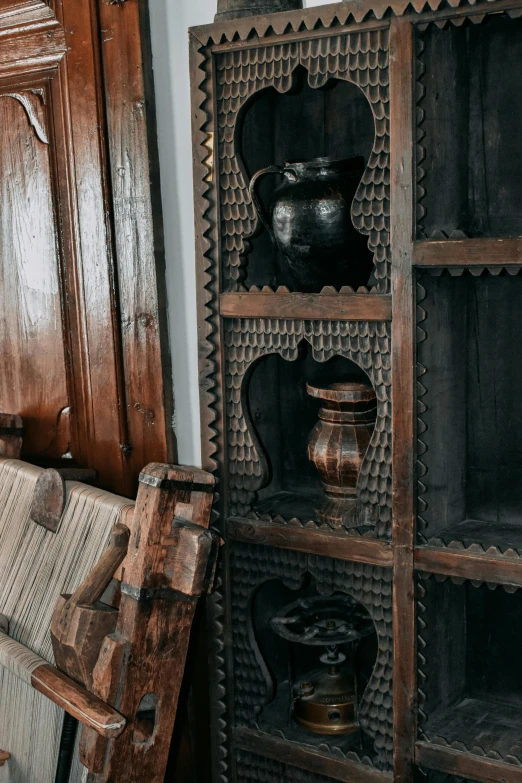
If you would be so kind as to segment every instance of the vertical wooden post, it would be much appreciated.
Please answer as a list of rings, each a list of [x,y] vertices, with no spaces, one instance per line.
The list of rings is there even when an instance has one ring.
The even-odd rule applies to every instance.
[[[128,719],[127,728],[117,742],[101,740],[91,730],[83,731],[80,746],[80,759],[96,775],[89,779],[102,783],[138,783],[146,779],[150,783],[163,783],[188,647],[190,632],[198,598],[205,592],[214,574],[217,537],[208,530],[214,483],[212,475],[198,469],[156,464],[147,465],[141,474],[128,551],[123,565],[122,596],[115,631],[104,638],[93,674],[93,691],[101,698],[116,705]]]
[[[394,604],[393,616],[394,630],[394,774],[396,783],[407,783],[412,779],[416,725],[416,676],[415,611],[413,558],[415,514],[414,493],[414,328],[414,300],[412,259],[414,218],[413,177],[413,28],[408,19],[395,18],[391,20],[390,39],[391,230],[393,315],[392,326],[392,374],[393,444],[392,448],[393,482]]]

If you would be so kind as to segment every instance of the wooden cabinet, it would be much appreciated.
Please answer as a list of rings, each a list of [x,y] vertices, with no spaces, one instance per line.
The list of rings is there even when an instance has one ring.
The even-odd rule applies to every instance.
[[[145,8],[136,0],[120,3],[55,1],[51,2],[6,0],[0,8],[0,119],[3,143],[0,153],[0,312],[0,347],[4,363],[0,379],[0,409],[22,415],[25,424],[24,455],[29,460],[45,464],[73,464],[97,469],[101,486],[126,494],[133,494],[139,469],[148,461],[173,457],[169,441],[171,407],[164,327],[164,295],[157,172],[155,161],[153,99],[150,84],[151,66]]]
[[[221,587],[210,604],[214,772],[216,781],[239,783],[272,779],[305,782],[411,780],[421,774],[436,782],[448,775],[490,783],[520,779],[521,692],[516,654],[522,573],[522,518],[519,473],[522,426],[518,402],[522,389],[518,358],[522,224],[519,210],[522,157],[520,138],[522,34],[520,1],[407,3],[365,1],[219,22],[191,30],[203,464],[220,478],[215,511],[227,541]],[[365,164],[350,208],[352,224],[365,239],[374,264],[363,286],[336,282],[303,292],[282,262],[283,244],[273,241],[257,215],[250,185],[259,169],[300,178],[295,162],[361,157]],[[295,705],[311,695],[315,679],[302,677],[319,659],[306,644],[322,635],[316,621],[304,618],[301,636],[277,633],[278,623],[304,605],[312,614],[326,595],[346,607],[350,602],[373,621],[373,636],[360,643],[355,681],[358,732],[309,729],[298,718]],[[306,386],[340,388],[352,380],[372,387],[376,396],[375,426],[353,487],[358,509],[347,517],[323,514],[326,491],[334,497],[336,485],[325,487],[307,454],[307,442],[318,417],[318,405]],[[258,192],[270,229],[277,179],[263,176]],[[315,255],[327,263],[326,240]],[[331,465],[338,464],[334,443],[329,442]],[[347,265],[356,254],[353,247],[346,247]],[[338,704],[327,720],[339,721]]]

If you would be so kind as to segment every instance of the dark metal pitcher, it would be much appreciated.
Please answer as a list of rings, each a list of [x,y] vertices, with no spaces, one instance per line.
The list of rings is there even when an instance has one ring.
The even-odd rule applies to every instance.
[[[345,160],[333,160],[329,158],[317,158],[307,162],[289,163],[282,167],[274,165],[259,171],[251,179],[249,192],[258,214],[278,251],[280,260],[297,290],[308,292],[320,291],[326,284],[338,287],[345,285],[356,287],[367,284],[372,270],[373,258],[367,247],[367,238],[356,231],[351,219],[351,205],[364,170],[364,159],[359,157]],[[273,192],[266,212],[257,192],[256,185],[260,177],[268,174],[283,175],[283,181]]]

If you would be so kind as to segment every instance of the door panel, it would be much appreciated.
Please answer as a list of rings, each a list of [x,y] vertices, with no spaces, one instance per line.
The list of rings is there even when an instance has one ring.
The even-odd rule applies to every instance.
[[[14,411],[23,415],[25,426],[25,447],[30,454],[59,458],[69,450],[70,434],[62,419],[69,407],[63,337],[59,251],[55,227],[52,176],[46,121],[37,104],[44,100],[41,92],[1,90],[0,97],[0,193],[0,342],[4,359],[0,380],[0,399],[5,413]]]
[[[163,271],[157,209],[153,209],[155,148],[150,135],[152,94],[146,92],[150,64],[143,56],[149,44],[142,2],[135,0],[113,5],[97,0],[57,0],[50,6],[36,0],[17,2],[0,1],[0,121],[3,141],[0,156],[0,348],[5,370],[0,375],[0,410],[21,414],[25,420],[24,457],[41,465],[58,462],[96,468],[101,486],[126,494],[134,494],[138,472],[147,461],[175,458],[169,431],[170,390],[163,380],[169,371],[164,342]]]

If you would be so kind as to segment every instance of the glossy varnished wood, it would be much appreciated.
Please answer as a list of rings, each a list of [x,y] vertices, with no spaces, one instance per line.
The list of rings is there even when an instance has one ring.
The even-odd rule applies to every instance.
[[[34,462],[57,464],[65,462],[96,469],[102,486],[130,495],[134,491],[140,466],[152,458],[174,458],[170,426],[169,365],[164,348],[161,239],[158,200],[152,197],[152,176],[149,164],[154,156],[146,131],[152,120],[145,105],[151,91],[146,9],[133,0],[115,7],[100,3],[76,3],[58,0],[50,5],[35,1],[21,3],[5,1],[0,8],[0,121],[6,142],[0,155],[1,249],[0,304],[0,346],[7,367],[0,382],[0,409],[21,414],[26,424],[24,455]]]

